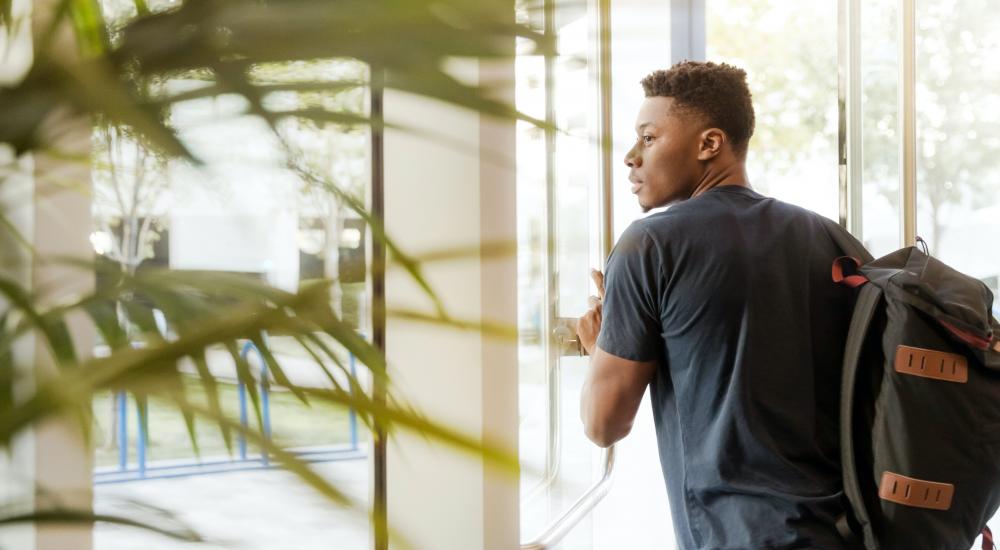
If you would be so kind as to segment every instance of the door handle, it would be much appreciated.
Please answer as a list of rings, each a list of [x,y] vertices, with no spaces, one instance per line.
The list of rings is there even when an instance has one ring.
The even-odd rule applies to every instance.
[[[580,342],[577,332],[577,327],[578,319],[574,318],[569,318],[559,317],[555,319],[555,326],[552,331],[552,336],[558,351],[559,356],[581,356],[586,354]]]
[[[603,455],[604,468],[602,478],[588,489],[561,517],[554,522],[540,535],[532,541],[521,544],[520,550],[549,550],[555,545],[575,526],[589,513],[590,513],[609,491],[611,486],[614,471],[615,447],[612,446],[604,450]]]

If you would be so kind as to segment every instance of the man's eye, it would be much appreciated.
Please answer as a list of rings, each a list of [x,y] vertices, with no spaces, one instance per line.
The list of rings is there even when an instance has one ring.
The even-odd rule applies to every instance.
[[[647,136],[642,136],[642,139],[643,143],[648,145],[654,138],[652,137],[654,136],[645,135]]]

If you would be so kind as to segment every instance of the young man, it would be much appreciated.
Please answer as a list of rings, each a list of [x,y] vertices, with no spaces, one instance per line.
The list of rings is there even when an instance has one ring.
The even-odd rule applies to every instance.
[[[840,253],[817,214],[758,194],[749,185],[744,163],[754,127],[754,113],[744,71],[725,64],[685,62],[648,75],[642,82],[646,95],[636,122],[637,142],[625,158],[633,191],[644,210],[672,204],[671,208],[634,222],[623,234],[608,261],[606,277],[594,272],[602,296],[591,298],[591,309],[579,322],[579,339],[592,358],[580,410],[587,434],[596,444],[607,447],[628,434],[646,386],[650,386],[661,464],[666,481],[678,546],[682,549],[734,549],[848,548],[834,525],[845,509],[838,450],[838,402],[842,353],[850,312],[850,292],[831,282],[831,264]]]

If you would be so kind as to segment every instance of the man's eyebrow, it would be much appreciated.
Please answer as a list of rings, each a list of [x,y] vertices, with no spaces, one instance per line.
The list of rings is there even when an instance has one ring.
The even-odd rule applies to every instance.
[[[636,132],[638,133],[642,131],[645,127],[652,124],[652,122],[644,122],[637,127]]]

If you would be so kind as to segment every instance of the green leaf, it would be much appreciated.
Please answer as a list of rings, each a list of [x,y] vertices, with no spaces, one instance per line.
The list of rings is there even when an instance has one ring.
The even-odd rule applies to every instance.
[[[71,337],[65,323],[61,317],[41,314],[35,307],[35,298],[31,296],[18,283],[0,276],[0,294],[8,299],[13,307],[24,313],[28,323],[41,332],[58,366],[67,366],[76,363],[76,354]]]
[[[388,309],[387,315],[397,318],[424,323],[449,327],[461,330],[477,332],[490,336],[510,340],[516,340],[518,336],[517,326],[504,323],[498,323],[489,321],[465,320],[457,319],[447,316],[432,315],[421,311],[405,309]]]
[[[250,340],[259,352],[268,372],[275,378],[276,383],[288,389],[302,402],[307,404],[308,400],[305,394],[299,391],[285,374],[279,363],[272,353],[262,337],[259,335],[254,335]],[[262,383],[267,384],[266,376],[261,376]],[[321,369],[323,365],[318,365]]]
[[[81,523],[90,524],[100,522],[132,527],[156,533],[177,540],[187,542],[207,542],[199,534],[192,530],[158,526],[152,521],[162,521],[162,517],[148,522],[116,515],[96,513],[90,510],[54,507],[19,513],[14,513],[0,509],[0,526],[26,523],[59,524],[66,524]]]
[[[110,42],[105,29],[104,19],[101,14],[100,5],[97,0],[69,0],[69,12],[82,54],[87,57],[92,57],[105,53],[110,47]]]
[[[0,0],[0,28],[3,28],[9,32],[14,25],[13,14],[13,0]]]
[[[219,417],[223,415],[219,395],[219,390],[217,382],[210,370],[207,363],[204,350],[200,350],[192,354],[192,358],[197,370],[197,379],[202,386],[207,397],[209,412],[215,417]],[[224,423],[218,423],[219,428],[228,454],[233,454],[233,444],[231,432],[228,426]]]

